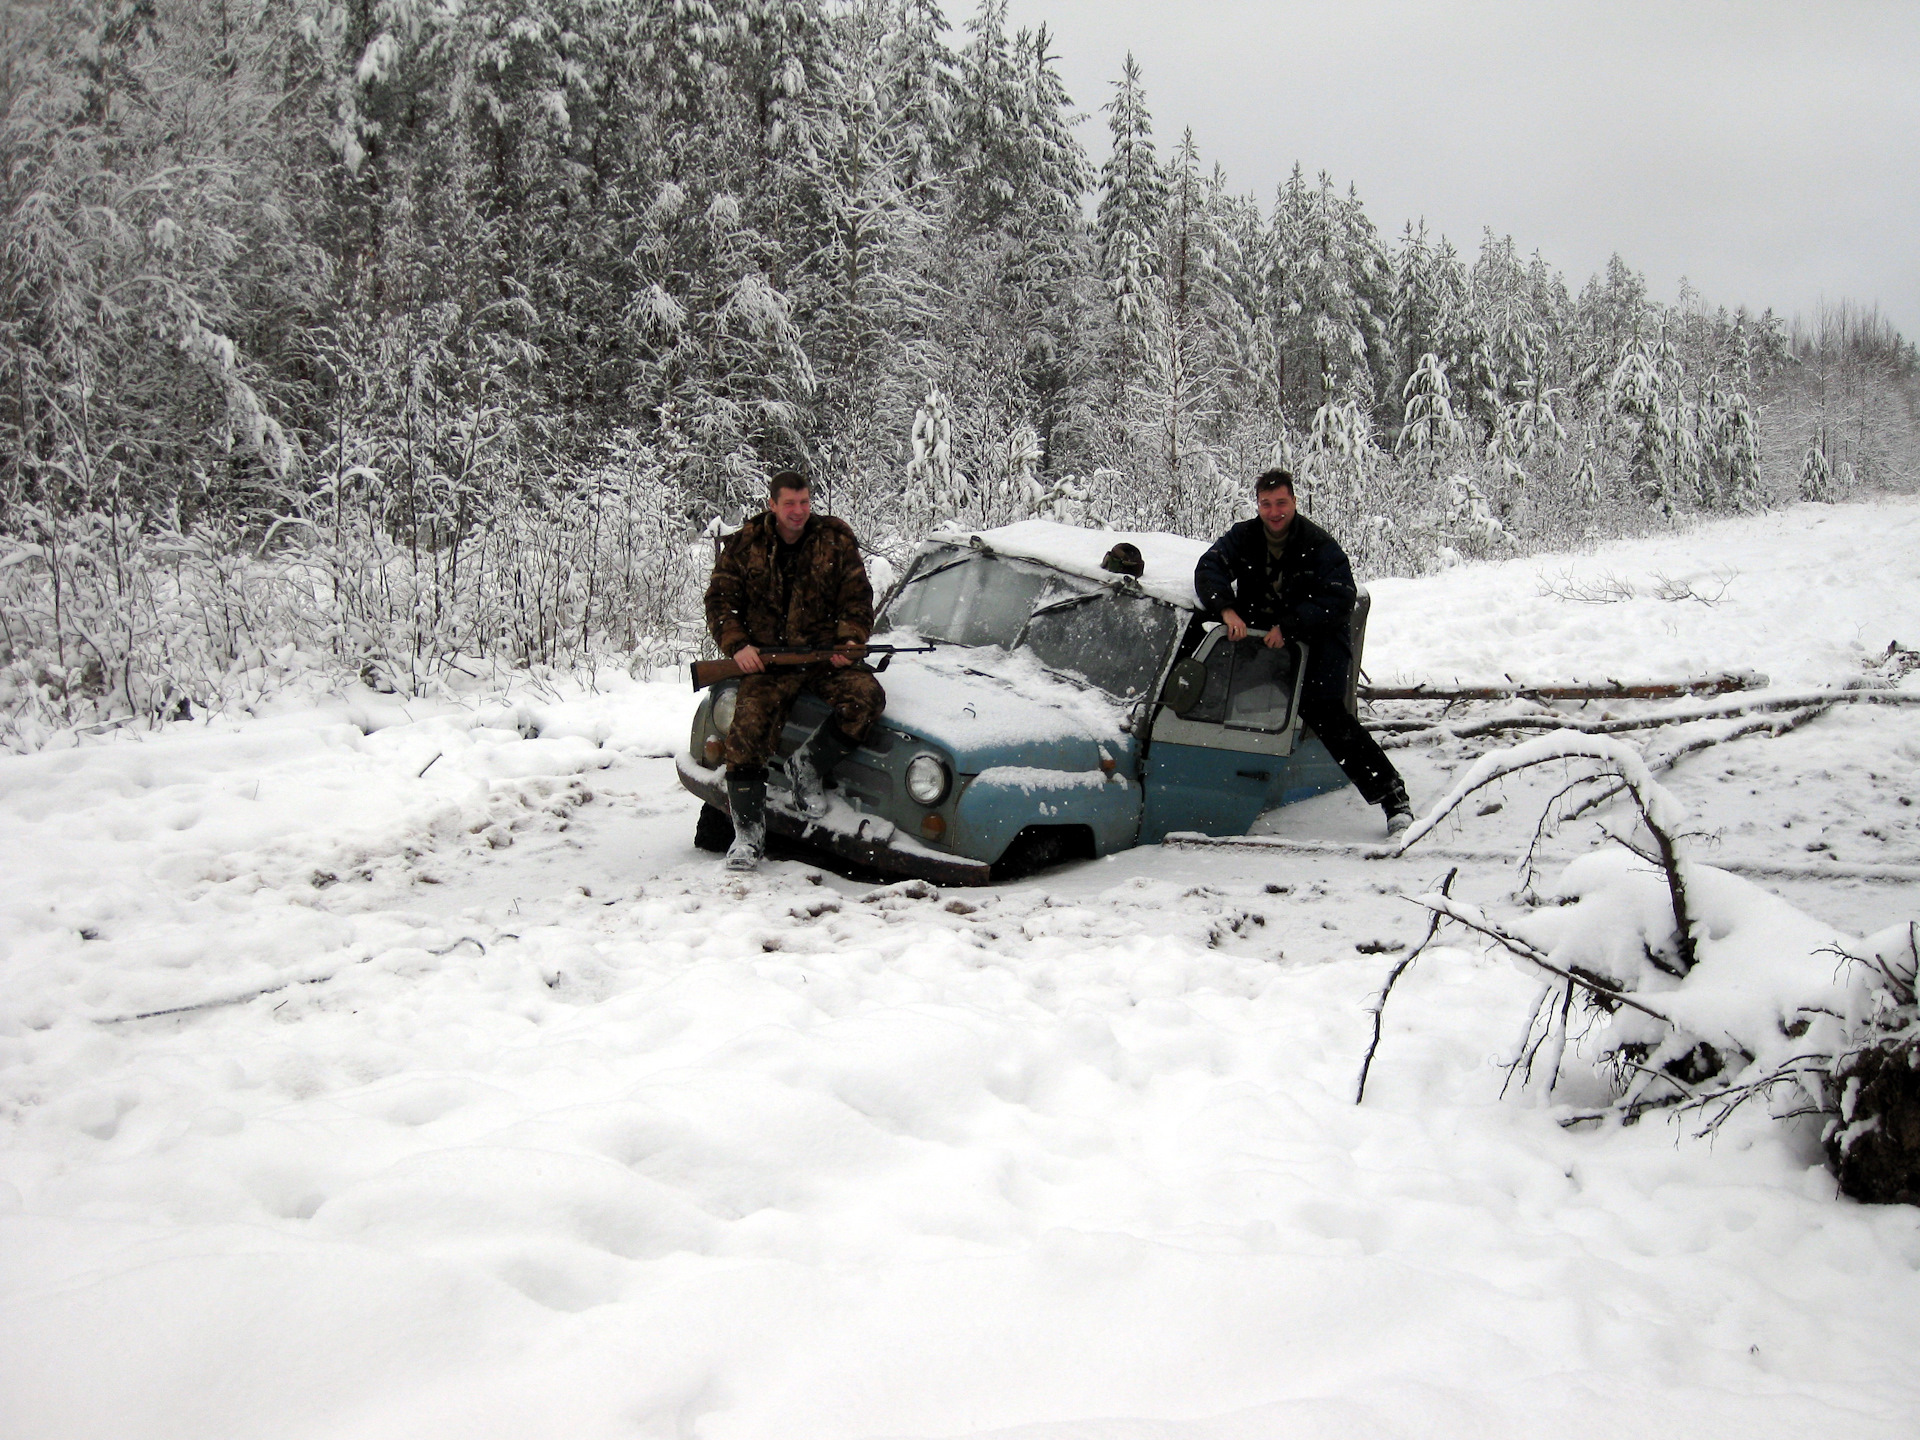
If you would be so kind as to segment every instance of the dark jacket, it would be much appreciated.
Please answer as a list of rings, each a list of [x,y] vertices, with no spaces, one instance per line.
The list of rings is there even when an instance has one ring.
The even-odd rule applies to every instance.
[[[872,591],[854,534],[846,523],[831,516],[810,515],[801,535],[790,581],[782,577],[777,564],[778,534],[773,514],[762,511],[725,540],[704,597],[708,628],[722,653],[730,657],[743,646],[810,648],[845,642],[864,643],[870,636],[873,620]]]
[[[1268,552],[1262,522],[1256,517],[1235,525],[1206,551],[1196,566],[1194,584],[1200,603],[1216,618],[1224,608],[1234,608],[1250,627],[1263,628],[1277,623],[1287,639],[1301,639],[1313,647],[1348,646],[1348,626],[1357,592],[1350,565],[1340,545],[1323,529],[1296,512],[1284,542],[1277,606],[1267,584]]]

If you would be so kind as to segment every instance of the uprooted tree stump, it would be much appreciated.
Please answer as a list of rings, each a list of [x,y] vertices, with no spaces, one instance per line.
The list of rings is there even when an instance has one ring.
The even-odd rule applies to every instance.
[[[1824,1144],[1828,1163],[1845,1194],[1862,1202],[1920,1204],[1920,1036],[1909,1032],[1844,1054],[1830,1073],[1830,1097],[1838,1117],[1829,1125]]]

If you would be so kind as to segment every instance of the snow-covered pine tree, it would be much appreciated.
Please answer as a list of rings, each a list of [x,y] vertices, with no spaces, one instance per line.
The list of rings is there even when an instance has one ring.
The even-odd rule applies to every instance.
[[[1515,447],[1504,442],[1516,423],[1506,413],[1509,407],[1539,393],[1547,348],[1547,328],[1533,301],[1531,279],[1517,258],[1511,237],[1497,237],[1489,230],[1483,233],[1481,252],[1469,275],[1467,318],[1473,345],[1469,360],[1474,382],[1468,394],[1469,409],[1492,445],[1511,461]]]
[[[1167,208],[1168,184],[1158,165],[1141,71],[1131,51],[1126,55],[1122,79],[1114,82],[1115,94],[1105,107],[1113,149],[1100,171],[1100,189],[1095,228],[1102,272],[1124,324],[1130,307],[1119,297],[1130,294],[1136,298],[1132,310],[1137,314],[1137,298],[1142,282],[1156,272],[1158,234]],[[1121,259],[1129,261],[1130,269],[1122,268]]]
[[[1223,516],[1237,516],[1244,508],[1243,482],[1263,468],[1284,427],[1279,408],[1266,389],[1262,320],[1267,299],[1263,285],[1265,236],[1264,216],[1255,197],[1231,193],[1224,170],[1216,164],[1208,180],[1207,197],[1212,254],[1214,352],[1219,369],[1219,415],[1214,427],[1212,452],[1225,475],[1226,494],[1217,491],[1210,504]]]
[[[1827,435],[1824,427],[1817,427],[1805,453],[1799,476],[1799,495],[1804,502],[1831,503],[1835,498],[1835,479],[1833,469],[1827,454]]]
[[[1088,164],[1071,130],[1072,104],[1060,81],[1048,31],[1004,35],[1004,0],[984,0],[960,56],[961,81],[955,119],[958,148],[947,204],[939,274],[950,299],[940,327],[947,341],[939,379],[955,402],[956,449],[969,469],[986,476],[1001,464],[1007,437],[1021,424],[1033,425],[1042,446],[1041,474],[1049,473],[1056,461],[1057,430],[1085,428],[1075,402],[1086,319],[1097,283],[1080,205],[1090,180]]]
[[[1280,191],[1271,224],[1268,281],[1276,299],[1268,308],[1277,325],[1273,343],[1282,377],[1280,388],[1289,411],[1304,418],[1332,399],[1364,394],[1370,406],[1379,392],[1376,372],[1388,373],[1384,318],[1391,306],[1393,271],[1354,189],[1341,196],[1326,172],[1309,188],[1298,164]]]
[[[1238,248],[1219,230],[1220,208],[1214,187],[1201,173],[1197,147],[1189,129],[1169,161],[1167,206],[1159,240],[1161,271],[1151,288],[1140,373],[1131,388],[1130,424],[1134,430],[1139,476],[1161,499],[1162,524],[1183,533],[1198,533],[1213,523],[1218,483],[1213,448],[1227,374],[1222,346],[1233,301],[1216,260],[1224,250]]]
[[[1097,404],[1102,418],[1096,443],[1107,462],[1129,470],[1133,464],[1127,415],[1130,396],[1144,360],[1153,299],[1151,292],[1160,264],[1158,245],[1166,207],[1167,184],[1157,159],[1140,67],[1130,51],[1112,97],[1104,107],[1113,147],[1100,172],[1100,193],[1095,224],[1095,245],[1111,321],[1110,332],[1100,340],[1100,362],[1104,378]]]
[[[957,54],[956,97],[953,132],[954,154],[951,170],[953,226],[962,237],[994,231],[1010,215],[1031,186],[1027,174],[1028,144],[1019,131],[1029,118],[1023,93],[1025,77],[1006,28],[1006,0],[981,0],[979,10],[964,24],[969,38]]]
[[[1615,254],[1610,258],[1604,275],[1592,277],[1581,291],[1574,307],[1572,343],[1573,394],[1582,404],[1605,398],[1612,380],[1630,350],[1638,346],[1642,333],[1652,325],[1646,282]]]
[[[914,417],[910,438],[911,456],[907,469],[907,485],[903,507],[907,538],[911,541],[943,521],[970,521],[973,497],[969,479],[956,464],[951,406],[946,396],[936,388],[929,390]]]
[[[1077,395],[1086,370],[1080,359],[1090,337],[1086,312],[1097,283],[1082,201],[1094,181],[1090,163],[1073,130],[1079,116],[1061,78],[1050,32],[1044,27],[1021,36],[1030,172],[1034,175],[1032,229],[1022,228],[1027,242],[1016,273],[1024,297],[1028,298],[1028,356],[1022,379],[1031,398],[1028,418],[1040,437],[1042,474],[1051,473],[1063,448],[1070,448],[1086,425],[1078,417]]]
[[[761,0],[689,0],[680,16],[647,15],[650,109],[639,132],[649,142],[628,182],[625,298],[618,325],[626,404],[650,421],[671,400],[694,448],[690,473],[680,477],[694,509],[708,511],[757,496],[768,460],[802,453],[815,377],[788,287],[788,251],[801,245],[797,231],[811,213],[802,187],[803,159],[815,144],[810,86],[827,67],[825,26],[815,0],[784,7]]]
[[[1425,455],[1459,447],[1465,443],[1466,432],[1455,411],[1452,385],[1437,353],[1430,350],[1421,357],[1403,387],[1404,411],[1398,446],[1404,452]]]
[[[910,158],[901,179],[921,204],[933,207],[931,192],[954,145],[956,57],[945,39],[947,24],[936,0],[872,0],[872,5],[886,15],[879,41],[890,92],[883,104],[895,132],[891,138]],[[861,44],[871,28],[859,27],[843,30],[843,44]]]
[[[1627,347],[1607,384],[1608,413],[1625,424],[1628,436],[1628,477],[1642,500],[1661,515],[1670,517],[1679,511],[1685,498],[1682,461],[1674,425],[1674,412],[1669,403],[1666,368],[1662,360],[1672,352],[1662,337],[1650,341],[1638,336]]]
[[[84,4],[14,7],[0,21],[0,332],[0,514],[17,504],[152,514],[255,507],[295,475],[300,455],[295,423],[308,337],[299,320],[323,306],[322,256],[299,234],[297,167],[277,139],[290,23],[285,13],[224,17],[205,5]]]
[[[1720,449],[1725,458],[1726,470],[1722,493],[1726,504],[1740,512],[1764,508],[1768,502],[1761,483],[1760,456],[1754,420],[1745,393],[1734,391],[1724,415]]]
[[[806,416],[814,466],[838,472],[838,512],[889,524],[897,507],[898,437],[906,431],[931,375],[938,373],[940,284],[932,259],[932,241],[938,226],[937,185],[927,168],[942,144],[947,62],[937,36],[926,34],[924,6],[892,0],[863,0],[837,15],[833,57],[809,91],[808,145],[791,148],[784,160],[791,189],[809,202],[786,230],[789,289],[817,384]]]

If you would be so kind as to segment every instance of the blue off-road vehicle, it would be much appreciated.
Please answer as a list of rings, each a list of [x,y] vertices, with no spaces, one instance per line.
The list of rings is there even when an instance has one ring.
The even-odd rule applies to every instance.
[[[1191,581],[1203,544],[1169,535],[1098,531],[1033,520],[981,533],[937,533],[924,544],[881,606],[875,639],[937,646],[933,654],[906,658],[885,673],[886,712],[862,746],[836,768],[828,815],[811,821],[799,812],[780,766],[771,768],[768,831],[882,872],[974,885],[1069,858],[1089,858],[1160,841],[1170,833],[1244,834],[1263,812],[1349,783],[1296,713],[1306,648],[1265,648],[1259,631],[1237,644],[1202,614]],[[726,682],[703,695],[678,772],[682,785],[705,802],[695,836],[702,848],[724,849],[731,837],[721,752],[738,682]],[[825,716],[824,703],[804,693],[788,719],[781,750],[791,752]],[[1363,589],[1352,619],[1348,705],[1352,708],[1369,601]],[[1137,546],[1145,567],[1138,577],[1103,570],[1101,561],[1119,541]]]

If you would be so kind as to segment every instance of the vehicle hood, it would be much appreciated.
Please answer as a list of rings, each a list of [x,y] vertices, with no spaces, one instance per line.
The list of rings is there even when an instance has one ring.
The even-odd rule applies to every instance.
[[[1126,712],[1121,704],[1095,688],[1072,683],[1043,668],[1028,655],[990,648],[943,648],[935,656],[902,658],[881,677],[888,698],[882,724],[946,750],[959,773],[972,774],[1003,765],[1078,772],[1098,769],[1103,758],[1118,760],[1129,747],[1129,738],[1120,727]]]

